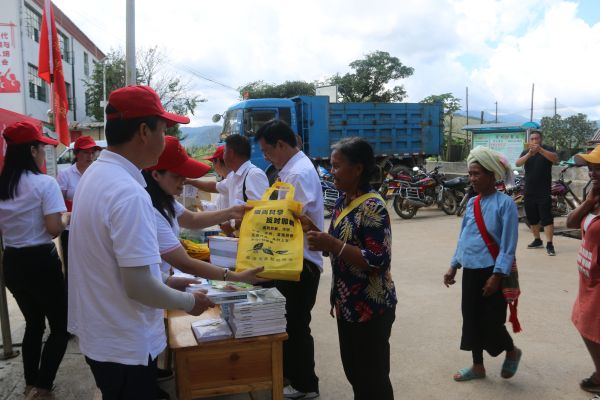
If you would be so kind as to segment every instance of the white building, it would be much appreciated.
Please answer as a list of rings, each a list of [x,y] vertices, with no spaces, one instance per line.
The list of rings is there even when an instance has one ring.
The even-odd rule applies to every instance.
[[[50,86],[38,77],[37,70],[39,50],[40,29],[43,11],[43,0],[2,0],[2,11],[0,15],[0,108],[26,115],[45,122],[49,121],[47,113],[50,108]],[[94,62],[100,62],[106,55],[61,11],[52,3],[62,55],[64,75],[69,103],[68,117],[72,140],[82,134],[89,134],[99,139],[103,138],[102,123],[95,123],[86,106],[86,92],[83,80],[93,73]]]

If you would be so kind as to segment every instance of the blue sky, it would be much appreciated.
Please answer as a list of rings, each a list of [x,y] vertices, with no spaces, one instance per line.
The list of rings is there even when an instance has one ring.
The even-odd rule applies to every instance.
[[[534,117],[539,118],[552,112],[556,96],[561,116],[581,112],[594,119],[600,119],[600,81],[597,77],[597,67],[600,63],[600,0],[369,0],[304,0],[292,9],[285,2],[270,0],[219,2],[174,0],[168,1],[145,0],[136,2],[136,31],[138,47],[158,46],[170,57],[165,72],[181,75],[189,81],[192,91],[206,98],[192,118],[192,125],[207,125],[213,114],[222,112],[239,98],[235,88],[257,79],[277,84],[287,80],[321,80],[334,74],[349,72],[348,64],[375,50],[385,50],[416,70],[410,78],[391,84],[404,84],[408,93],[407,101],[417,102],[429,95],[450,92],[464,100],[465,87],[469,86],[470,110],[493,111],[497,101],[500,114],[516,113],[528,116],[531,97],[531,84],[535,82]],[[56,4],[105,52],[125,45],[125,3],[120,0],[83,3],[79,0],[55,0]],[[217,84],[202,77],[222,83]]]

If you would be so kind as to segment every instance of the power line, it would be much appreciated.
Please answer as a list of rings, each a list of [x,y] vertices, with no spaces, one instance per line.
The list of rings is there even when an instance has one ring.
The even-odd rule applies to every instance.
[[[192,68],[188,66],[175,65],[170,63],[167,63],[176,69],[186,72],[199,78],[216,84],[226,88],[229,89],[233,90],[239,93],[238,89],[237,89],[225,84],[210,78],[200,73]]]

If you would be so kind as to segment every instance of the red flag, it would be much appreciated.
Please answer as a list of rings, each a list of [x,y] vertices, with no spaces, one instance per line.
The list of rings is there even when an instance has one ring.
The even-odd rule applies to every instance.
[[[50,0],[45,0],[41,28],[39,59],[38,74],[40,78],[50,83],[52,87],[53,97],[54,125],[59,137],[59,141],[66,146],[69,146],[70,138],[67,116],[68,110],[68,100],[64,78],[61,55],[54,15]]]

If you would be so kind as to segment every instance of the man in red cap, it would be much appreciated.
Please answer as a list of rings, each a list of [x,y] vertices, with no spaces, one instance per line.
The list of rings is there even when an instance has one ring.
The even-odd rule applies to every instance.
[[[250,160],[251,154],[251,146],[249,140],[244,136],[235,134],[228,136],[225,141],[223,156],[226,165],[232,172],[226,180],[229,206],[244,204],[249,200],[260,200],[269,186],[268,180],[264,172],[259,168],[253,165]],[[198,183],[190,182],[193,185],[208,192],[217,192],[217,185],[213,182],[207,183],[198,180]],[[231,230],[239,229],[239,221],[231,221]],[[222,226],[222,229],[229,234],[227,228]]]
[[[129,86],[111,92],[106,110],[107,117],[106,136],[108,146],[82,176],[74,197],[69,250],[70,263],[68,329],[78,337],[81,351],[85,356],[104,399],[156,399],[158,391],[156,380],[156,357],[167,347],[162,313],[164,309],[180,309],[197,316],[214,304],[201,292],[187,293],[174,290],[165,285],[166,277],[161,275],[159,266],[161,262],[158,243],[154,211],[141,170],[156,165],[164,147],[164,134],[167,127],[180,123],[189,123],[189,118],[165,111],[157,94],[148,86]]]

